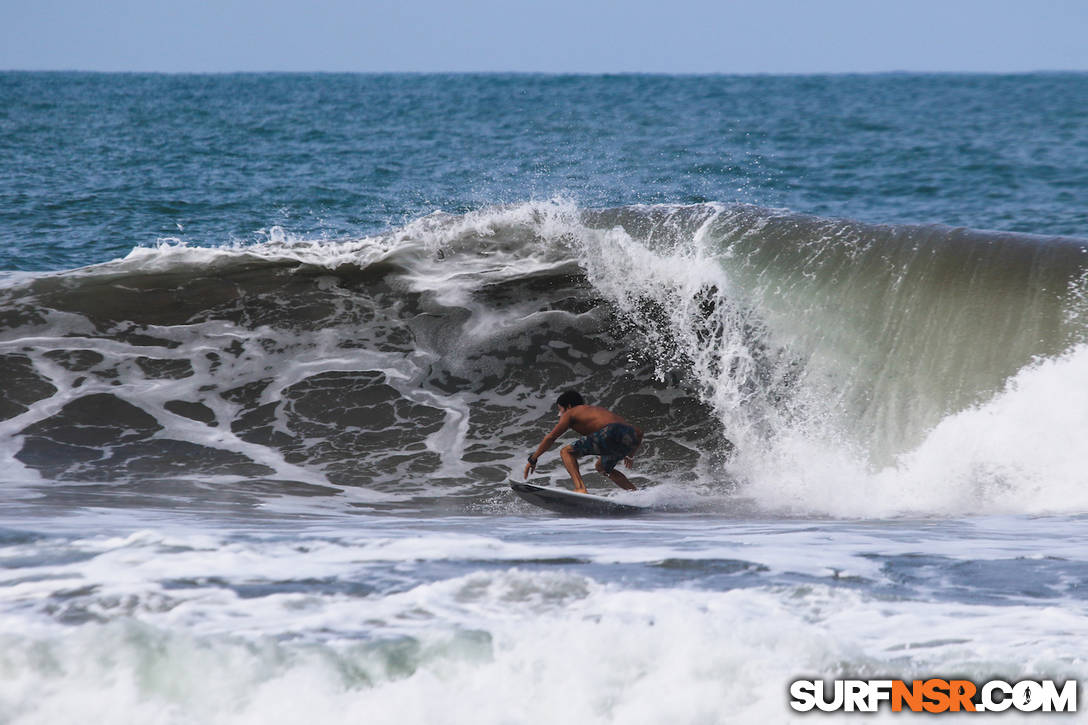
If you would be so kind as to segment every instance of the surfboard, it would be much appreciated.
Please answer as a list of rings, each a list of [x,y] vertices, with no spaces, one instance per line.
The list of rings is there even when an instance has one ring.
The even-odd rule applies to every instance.
[[[631,516],[646,513],[650,509],[645,506],[621,503],[605,497],[579,493],[573,491],[519,482],[511,482],[510,487],[519,497],[532,504],[561,514],[577,516]]]

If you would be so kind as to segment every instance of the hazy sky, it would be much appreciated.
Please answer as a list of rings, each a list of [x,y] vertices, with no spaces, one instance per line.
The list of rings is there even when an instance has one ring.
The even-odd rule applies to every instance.
[[[216,0],[0,0],[0,69],[64,69],[126,71],[455,71],[803,73],[807,72],[1088,70],[1088,0],[752,0],[673,0],[610,2],[599,0],[397,0]]]

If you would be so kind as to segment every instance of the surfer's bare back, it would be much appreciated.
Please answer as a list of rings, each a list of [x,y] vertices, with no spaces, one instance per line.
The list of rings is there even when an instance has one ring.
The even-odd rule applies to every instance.
[[[614,469],[621,459],[629,469],[632,465],[632,460],[643,439],[643,431],[619,416],[601,407],[587,405],[580,394],[572,390],[561,394],[556,403],[560,421],[528,458],[528,463],[525,469],[525,479],[535,470],[539,457],[550,448],[559,437],[570,428],[584,437],[561,450],[561,458],[573,481],[575,492],[587,493],[578,465],[578,457],[597,454],[596,470],[610,478],[617,486],[627,490],[636,490],[624,474]]]

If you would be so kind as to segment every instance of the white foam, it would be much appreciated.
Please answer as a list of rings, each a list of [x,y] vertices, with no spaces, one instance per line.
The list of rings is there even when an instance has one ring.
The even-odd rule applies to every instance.
[[[787,684],[798,677],[965,676],[971,678],[1088,677],[1088,664],[1080,645],[1088,610],[1073,581],[1043,601],[1005,590],[1007,605],[990,605],[985,581],[973,596],[970,576],[957,581],[958,601],[930,598],[943,582],[901,585],[883,564],[890,558],[942,560],[953,573],[960,563],[1082,560],[1082,524],[1076,518],[1034,519],[1028,517],[869,523],[659,517],[626,521],[465,517],[427,518],[349,515],[307,523],[254,518],[235,531],[211,520],[174,513],[112,510],[48,522],[49,535],[0,547],[0,711],[10,723],[72,722],[259,723],[297,722],[303,715],[325,722],[645,722],[722,720],[788,722]],[[744,563],[730,592],[705,578],[703,561]],[[131,528],[149,517],[157,528]]]
[[[872,600],[855,592],[817,587],[720,592],[622,590],[571,574],[514,570],[475,573],[381,598],[345,602],[282,596],[280,604],[298,620],[325,619],[347,635],[354,625],[372,634],[362,641],[345,638],[314,642],[240,634],[203,635],[143,622],[143,615],[105,625],[86,625],[66,633],[3,628],[0,664],[0,706],[13,724],[54,722],[287,723],[307,719],[328,723],[482,723],[525,722],[636,723],[741,721],[802,722],[787,706],[787,683],[799,677],[929,676],[944,672],[980,679],[1088,675],[1088,665],[1070,647],[1069,632],[1083,628],[1084,610],[1049,610],[1044,618],[1036,607],[986,607]],[[898,716],[886,711],[871,720],[891,722]]]
[[[774,448],[761,450],[762,458],[743,456],[738,465],[748,484],[743,491],[768,508],[827,513],[838,516],[880,516],[918,514],[1074,513],[1088,511],[1088,489],[1084,485],[1084,471],[1088,470],[1088,447],[1082,443],[1088,436],[1088,346],[1080,346],[1059,358],[1042,360],[1022,370],[991,401],[946,417],[915,450],[900,457],[894,465],[871,472],[863,457],[833,442],[823,444],[800,435],[780,437]]]

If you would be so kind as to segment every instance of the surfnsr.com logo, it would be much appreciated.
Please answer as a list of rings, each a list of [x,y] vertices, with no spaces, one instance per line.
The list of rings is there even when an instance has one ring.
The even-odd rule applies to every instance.
[[[820,680],[796,680],[790,686],[790,707],[799,712],[813,711],[876,712],[886,704],[894,713],[903,711],[936,713],[955,712],[1002,712],[1010,710],[1025,712],[1077,712],[1077,680],[1067,680],[1059,686],[1054,680],[1025,680],[1014,683],[994,679],[980,685],[968,680],[931,678],[924,680],[834,680],[831,684]]]

